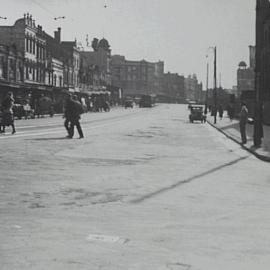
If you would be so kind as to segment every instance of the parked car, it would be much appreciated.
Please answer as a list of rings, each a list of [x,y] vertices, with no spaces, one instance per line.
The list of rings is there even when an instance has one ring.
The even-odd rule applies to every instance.
[[[25,112],[23,106],[23,105],[16,103],[13,106],[13,113],[15,118],[20,119],[24,117],[25,116]]]
[[[201,123],[205,123],[206,121],[206,115],[204,115],[204,107],[201,105],[192,105],[190,106],[190,110],[189,119],[192,124],[195,121],[201,121]]]
[[[140,108],[145,107],[152,107],[154,103],[154,100],[152,96],[150,95],[142,95],[141,100],[140,98],[139,106]]]
[[[53,117],[54,113],[54,105],[52,99],[44,96],[40,98],[37,106],[35,110],[35,115],[39,116],[37,117],[43,116],[47,114]]]
[[[128,108],[133,108],[134,104],[133,100],[126,100],[124,105],[126,110]]]

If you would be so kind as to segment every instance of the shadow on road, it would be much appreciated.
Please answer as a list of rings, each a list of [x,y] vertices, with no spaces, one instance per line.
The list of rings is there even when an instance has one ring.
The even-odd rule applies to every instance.
[[[184,184],[186,184],[205,176],[213,173],[226,167],[232,166],[233,165],[239,162],[248,158],[250,156],[245,156],[243,157],[242,157],[224,164],[216,167],[200,174],[193,176],[185,180],[179,181],[176,183],[167,187],[162,188],[154,192],[148,194],[136,199],[130,201],[130,203],[131,203],[135,204],[140,203],[146,200],[159,195],[163,193],[178,187]]]
[[[34,141],[44,141],[59,140],[70,140],[70,138],[64,137],[56,137],[52,138],[39,138],[27,139],[25,140]]]

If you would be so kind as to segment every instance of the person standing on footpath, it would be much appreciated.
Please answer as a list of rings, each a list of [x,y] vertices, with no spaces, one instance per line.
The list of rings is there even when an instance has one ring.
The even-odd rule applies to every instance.
[[[223,108],[224,107],[220,104],[218,109],[219,115],[220,120],[222,120],[223,116],[223,111],[224,113]]]
[[[2,121],[1,126],[2,124],[2,128],[1,132],[4,133],[5,133],[5,127],[7,126],[11,126],[12,128],[12,134],[14,134],[16,133],[14,121],[13,108],[15,100],[14,100],[12,92],[8,92],[6,97],[5,98],[2,103],[2,110],[3,112],[2,117]]]
[[[246,132],[246,126],[248,118],[248,110],[245,103],[243,102],[241,102],[241,107],[239,123],[241,136],[242,144],[246,144],[247,143]]]
[[[80,123],[80,116],[83,112],[82,106],[79,101],[74,100],[71,95],[68,95],[65,106],[65,111],[64,116],[66,119],[64,125],[68,133],[68,138],[73,138],[74,134],[74,127],[75,125],[79,134],[79,139],[84,138],[84,137]]]

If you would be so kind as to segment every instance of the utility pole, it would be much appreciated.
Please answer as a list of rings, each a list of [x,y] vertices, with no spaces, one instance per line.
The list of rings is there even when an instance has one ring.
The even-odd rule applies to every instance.
[[[214,102],[214,124],[216,124],[217,116],[217,58],[216,60],[217,56],[217,50],[215,45],[214,50],[214,90],[213,94]]]
[[[208,91],[209,75],[209,63],[207,60],[207,67],[206,82],[206,89],[205,104],[205,108],[204,113],[207,114],[208,110]]]
[[[261,61],[261,51],[262,47],[263,29],[262,30],[263,23],[263,19],[261,18],[259,13],[261,12],[260,0],[256,0],[256,45],[255,50],[256,48],[255,55],[255,93],[256,95],[255,100],[254,123],[254,127],[253,142],[255,147],[260,147],[262,142],[263,133],[262,108],[262,95],[261,74],[262,70],[260,69],[262,68]]]

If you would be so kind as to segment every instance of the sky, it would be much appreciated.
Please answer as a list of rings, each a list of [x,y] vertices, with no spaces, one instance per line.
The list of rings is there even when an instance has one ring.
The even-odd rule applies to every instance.
[[[23,14],[29,12],[36,21],[36,24],[40,24],[46,32],[52,35],[58,26],[62,28],[62,40],[76,40],[81,43],[85,50],[91,50],[86,43],[86,38],[88,34],[89,44],[95,36],[100,39],[104,37],[109,41],[113,54],[123,55],[129,60],[145,60],[155,62],[159,60],[165,61],[165,72],[179,73],[186,76],[195,73],[205,88],[206,76],[206,66],[208,60],[210,69],[209,76],[209,88],[213,83],[213,51],[210,47],[217,46],[217,74],[221,74],[221,85],[226,88],[232,88],[236,83],[236,73],[239,62],[243,60],[249,63],[249,53],[248,46],[255,44],[255,0],[114,0],[1,0],[0,17],[7,17],[7,20],[0,19],[0,25],[13,25],[17,19],[23,17]],[[54,17],[65,16],[65,19],[54,20]]]

